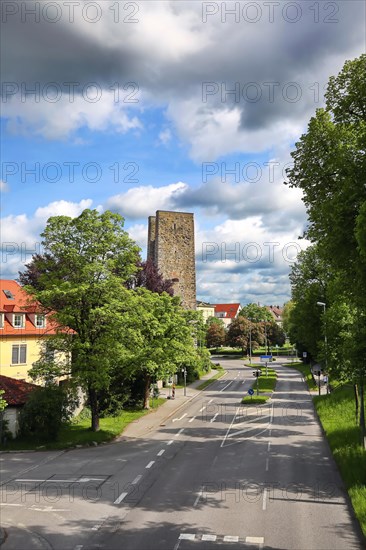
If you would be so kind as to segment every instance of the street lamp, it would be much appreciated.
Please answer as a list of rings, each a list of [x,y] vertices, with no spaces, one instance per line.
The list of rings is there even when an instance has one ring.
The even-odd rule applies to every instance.
[[[326,323],[326,316],[325,318],[326,310],[326,304],[327,303],[318,301],[316,305],[323,307],[324,321],[324,335],[325,355],[325,370],[327,378],[327,394],[328,392],[328,388],[329,380],[328,375],[327,356],[327,342]],[[319,388],[320,386],[320,379],[319,381]]]

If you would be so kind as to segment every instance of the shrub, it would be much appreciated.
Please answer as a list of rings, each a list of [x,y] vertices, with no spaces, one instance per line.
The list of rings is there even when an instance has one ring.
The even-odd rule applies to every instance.
[[[27,402],[21,412],[19,421],[20,433],[22,437],[29,438],[29,437],[44,441],[48,441],[56,439],[62,424],[70,419],[77,404],[77,400],[73,394],[66,388],[57,386],[53,384],[38,388],[31,393]]]

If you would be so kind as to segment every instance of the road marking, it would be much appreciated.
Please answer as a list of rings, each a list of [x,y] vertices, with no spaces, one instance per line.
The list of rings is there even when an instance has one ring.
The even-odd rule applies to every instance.
[[[142,475],[138,475],[132,482],[133,485],[137,484],[140,480],[142,477]]]
[[[227,438],[229,432],[233,424],[238,413],[240,409],[240,407],[237,407],[236,412],[228,429],[224,437],[220,447],[224,447],[223,446]]]
[[[222,392],[228,387],[228,386],[232,384],[234,380],[231,381],[225,386],[219,391]]]
[[[202,496],[202,489],[199,494],[198,494],[196,498],[193,506],[196,507],[199,501],[201,496]]]
[[[30,508],[35,511],[44,512],[68,512],[72,510],[66,509],[58,509],[52,507],[54,506],[46,506],[42,508],[33,507],[35,506],[33,504]]]
[[[171,421],[173,422],[182,420],[186,415],[187,417],[187,413],[183,414],[180,418],[175,418]]]
[[[184,430],[184,428],[181,428],[175,435],[175,437],[178,437]]]
[[[264,488],[263,495],[263,499],[262,510],[265,511],[266,509],[267,492],[267,490],[268,489]]]
[[[93,529],[91,530],[99,530],[102,525],[103,524],[97,524],[91,528]]]
[[[271,436],[272,430],[273,429],[269,429],[269,436]]]
[[[269,440],[268,445],[268,449],[267,449],[269,453],[270,451],[271,443]]]
[[[185,533],[187,534],[180,534],[179,536],[179,540],[195,540],[195,534],[191,534]]]
[[[60,480],[58,479],[16,479],[13,481],[20,482],[40,482],[45,483],[43,482],[52,483],[87,483],[91,481],[105,481],[105,478],[95,478],[81,477],[83,478],[65,479]]]
[[[175,440],[169,440],[171,441],[167,442],[167,445],[171,445],[174,441]]]
[[[264,544],[264,538],[262,537],[253,537],[247,536],[245,540],[246,543],[255,544]]]
[[[215,421],[219,413],[218,412],[213,416],[215,417],[211,418],[210,423],[211,421],[211,423]]]
[[[23,504],[13,503],[0,503],[0,506],[10,506],[17,507],[21,507],[25,506]]]
[[[199,411],[200,412],[204,411],[206,408],[206,406],[202,407]]]
[[[196,416],[192,417],[189,421],[189,423],[193,422],[195,420]]]
[[[213,464],[214,466],[218,458],[218,456],[216,456],[213,461]]]
[[[74,550],[81,550],[83,547],[83,545],[79,545],[75,546]]]
[[[164,454],[165,450],[163,449],[161,450],[157,453],[157,456],[162,456],[160,455]]]
[[[268,471],[269,467],[269,460],[267,457],[266,462],[266,466],[265,470]]]
[[[224,536],[223,539],[224,542],[237,542],[239,541],[239,537],[238,536],[234,536],[226,535],[228,536]]]
[[[214,400],[212,399],[208,401],[208,405],[209,404]]]
[[[216,541],[217,537],[216,535],[202,535],[202,536],[201,540],[204,541],[208,541],[212,542]]]
[[[126,497],[128,493],[127,492],[123,492],[114,502],[114,504],[118,504],[122,502],[125,497]]]
[[[145,468],[148,469],[152,467],[152,465],[156,462],[154,461],[150,461],[146,466]]]

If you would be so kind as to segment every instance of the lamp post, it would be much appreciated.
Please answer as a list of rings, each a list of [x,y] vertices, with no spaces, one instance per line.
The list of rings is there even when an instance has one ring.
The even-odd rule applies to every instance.
[[[328,387],[329,381],[328,374],[327,355],[327,340],[326,321],[326,316],[325,318],[326,310],[326,304],[327,303],[318,301],[316,305],[323,307],[324,321],[324,335],[325,355],[325,370],[327,378],[327,394],[328,392]],[[320,384],[320,379],[319,381],[319,386]]]

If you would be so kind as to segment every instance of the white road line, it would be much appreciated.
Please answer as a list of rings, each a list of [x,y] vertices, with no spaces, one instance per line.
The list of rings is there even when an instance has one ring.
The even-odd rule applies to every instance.
[[[228,386],[232,384],[234,380],[231,381],[225,386],[219,391],[222,392],[228,387]]]
[[[204,541],[215,542],[217,538],[217,536],[215,535],[211,535],[205,534],[207,535],[202,535],[202,536],[201,540]]]
[[[245,540],[246,543],[253,544],[263,544],[264,542],[264,538],[262,537],[253,537],[247,536]]]
[[[269,436],[271,436],[272,430],[273,429],[269,429]]]
[[[228,536],[224,536],[223,539],[224,542],[237,542],[239,541],[239,537],[238,536],[234,536],[226,535]]]
[[[190,534],[186,533],[184,534],[180,534],[179,537],[180,540],[195,540],[195,534]]]
[[[202,491],[200,491],[200,492],[197,496],[196,498],[193,506],[196,507],[199,501],[201,496],[202,496]]]
[[[157,453],[157,456],[162,456],[160,455],[164,454],[165,450],[163,449],[161,450]]]
[[[213,416],[215,417],[211,418],[210,423],[211,421],[211,423],[215,421],[219,413],[218,412]]]
[[[270,451],[271,443],[269,440],[268,445],[268,449],[267,449],[269,453]]]
[[[199,411],[200,412],[204,411],[206,408],[206,406],[202,407]]]
[[[123,492],[114,502],[114,504],[118,504],[122,502],[125,497],[126,497],[128,493],[127,492]]]
[[[181,428],[175,435],[175,437],[178,437],[184,430],[184,428]]]
[[[17,507],[21,507],[25,506],[23,504],[13,503],[0,503],[0,506],[8,506]]]
[[[224,437],[220,447],[224,447],[223,446],[227,438],[229,432],[233,424],[238,413],[240,409],[240,407],[237,407],[236,412],[229,427],[228,428],[226,433]]]
[[[266,465],[265,470],[268,471],[269,469],[269,460],[267,457],[266,461]]]
[[[183,414],[180,418],[175,418],[171,421],[173,422],[182,420],[186,415],[187,417],[187,413]]]
[[[155,462],[156,461],[151,461],[146,465],[145,469],[148,469],[152,467],[152,466]]]
[[[208,401],[208,405],[209,404],[214,400],[212,399]]]
[[[189,421],[189,423],[193,422],[195,420],[196,416],[192,417]]]
[[[133,485],[137,484],[143,476],[142,475],[138,475],[132,482]]]
[[[175,440],[169,440],[171,441],[167,442],[167,445],[171,445],[174,441]]]
[[[93,530],[99,530],[102,525],[103,524],[97,524],[93,526],[92,529]]]
[[[266,509],[267,494],[267,490],[268,489],[264,488],[263,495],[263,499],[262,510],[265,511]]]

